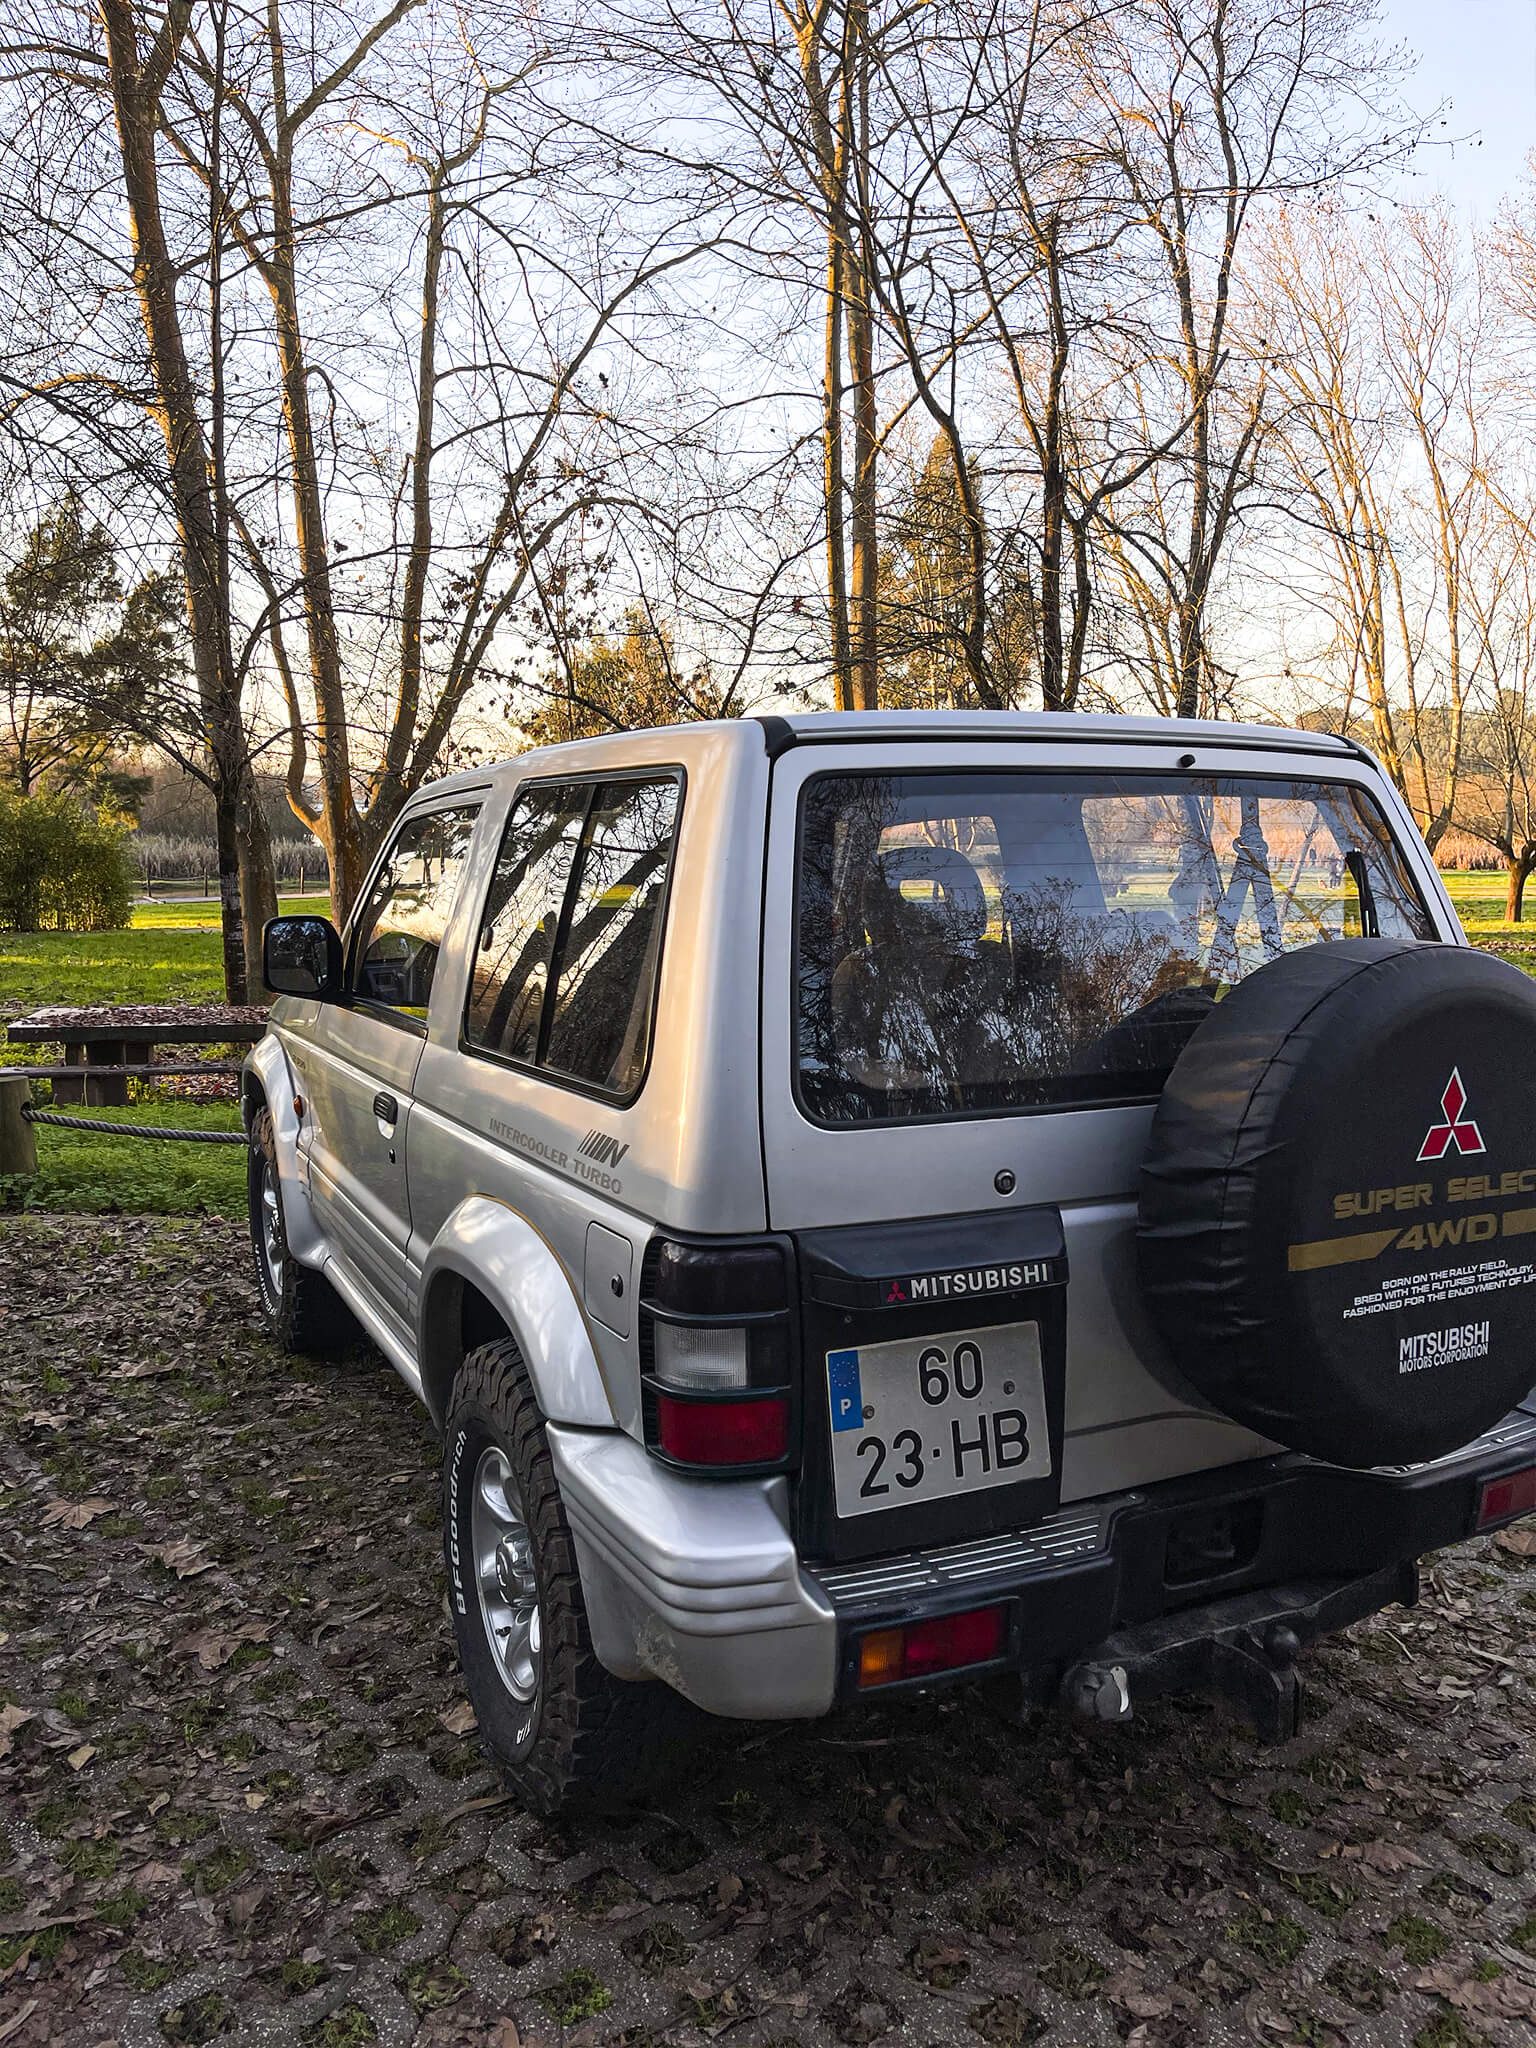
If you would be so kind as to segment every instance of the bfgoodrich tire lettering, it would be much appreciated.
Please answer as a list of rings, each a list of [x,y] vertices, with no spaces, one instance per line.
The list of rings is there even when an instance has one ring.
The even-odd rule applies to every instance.
[[[445,1431],[444,1544],[451,1605],[464,1673],[485,1746],[513,1789],[532,1810],[545,1814],[580,1808],[599,1810],[633,1804],[663,1782],[691,1710],[661,1684],[629,1684],[610,1677],[594,1655],[573,1543],[558,1489],[543,1423],[519,1350],[513,1340],[501,1338],[468,1354],[456,1378]],[[529,1542],[538,1608],[536,1679],[531,1699],[521,1699],[489,1634],[475,1542],[474,1490],[493,1453],[503,1456]]]
[[[321,1273],[299,1265],[288,1249],[275,1136],[270,1110],[261,1109],[252,1121],[248,1157],[248,1205],[253,1256],[263,1318],[270,1334],[289,1353],[324,1356],[347,1348],[362,1339],[356,1321]]]

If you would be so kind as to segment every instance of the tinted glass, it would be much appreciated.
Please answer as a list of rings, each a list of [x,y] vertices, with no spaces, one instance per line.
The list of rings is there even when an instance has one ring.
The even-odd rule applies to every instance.
[[[586,832],[559,959],[543,1064],[606,1091],[625,1095],[637,1086],[645,1065],[663,907],[679,798],[675,778],[643,782],[617,782],[598,786]]]
[[[408,821],[401,827],[374,882],[357,924],[354,994],[421,1020],[425,1018],[441,942],[451,915],[478,807],[440,810]]]
[[[1379,812],[1352,789],[1309,782],[998,774],[816,778],[803,793],[798,909],[798,1055],[801,1098],[812,1115],[838,1123],[1153,1095],[1195,1028],[1226,989],[1283,951],[1362,932],[1362,909],[1383,936],[1429,939],[1434,932]]]
[[[532,1061],[536,1058],[545,989],[560,916],[589,801],[589,784],[539,785],[519,795],[508,820],[482,919],[467,1016],[468,1042],[509,1058]]]

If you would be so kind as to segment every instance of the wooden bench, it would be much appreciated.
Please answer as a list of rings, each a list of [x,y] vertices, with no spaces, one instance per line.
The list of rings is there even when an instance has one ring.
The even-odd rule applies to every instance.
[[[92,1107],[126,1105],[128,1079],[184,1073],[229,1073],[239,1070],[233,1062],[187,1062],[156,1065],[151,1058],[154,1047],[206,1044],[253,1044],[265,1034],[266,1020],[218,1006],[180,1009],[160,1022],[153,1017],[153,1006],[126,1006],[117,1018],[109,1007],[73,1008],[61,1006],[41,1009],[9,1025],[8,1040],[20,1044],[62,1044],[65,1065],[25,1066],[3,1070],[11,1074],[53,1080],[55,1103],[83,1103]]]

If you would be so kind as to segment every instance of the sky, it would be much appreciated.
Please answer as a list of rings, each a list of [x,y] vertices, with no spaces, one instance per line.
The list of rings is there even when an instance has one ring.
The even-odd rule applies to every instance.
[[[1381,29],[1386,40],[1407,45],[1420,59],[1405,88],[1405,96],[1418,111],[1427,112],[1443,99],[1447,125],[1435,133],[1461,139],[1425,152],[1415,187],[1426,194],[1436,188],[1482,222],[1491,219],[1503,194],[1519,181],[1527,152],[1536,146],[1536,0],[1383,0]]]

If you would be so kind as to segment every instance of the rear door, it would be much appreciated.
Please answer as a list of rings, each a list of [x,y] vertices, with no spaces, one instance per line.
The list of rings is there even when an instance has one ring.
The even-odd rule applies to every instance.
[[[1134,1272],[1135,1185],[1157,1093],[1172,1062],[1224,989],[1282,949],[1360,931],[1359,857],[1382,934],[1435,936],[1427,902],[1444,903],[1419,847],[1396,848],[1367,770],[1331,757],[1214,746],[1198,758],[1176,745],[894,743],[793,748],[775,766],[765,924],[762,1113],[770,1222],[800,1239],[807,1336],[805,1415],[809,1549],[836,1557],[1021,1525],[1062,1502],[1265,1454],[1270,1444],[1200,1404],[1140,1310]]]
[[[348,933],[348,1001],[321,1006],[300,1052],[301,1080],[310,1105],[306,1119],[311,1195],[333,1248],[395,1320],[408,1325],[412,1307],[407,1260],[409,1232],[406,1167],[411,1091],[426,1035],[428,1009],[441,948],[454,910],[479,804],[474,798],[413,813],[399,824],[357,908]]]

